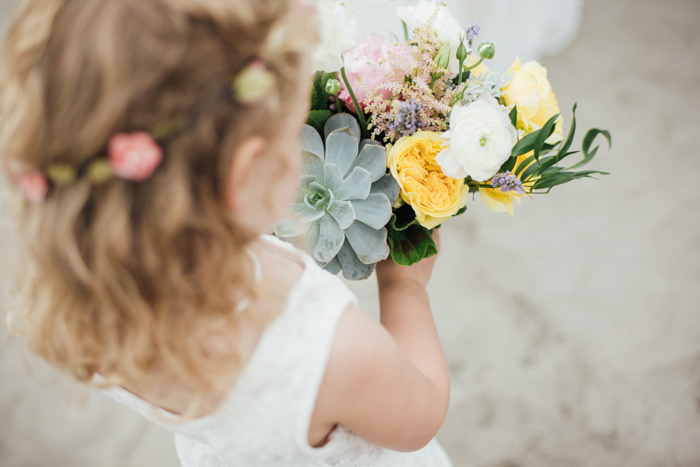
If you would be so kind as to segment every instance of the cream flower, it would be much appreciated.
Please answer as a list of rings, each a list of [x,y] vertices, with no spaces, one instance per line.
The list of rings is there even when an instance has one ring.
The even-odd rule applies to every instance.
[[[448,147],[438,154],[436,160],[446,175],[455,178],[465,178],[469,176],[473,179],[480,182],[485,181],[492,177],[509,157],[517,139],[517,134],[508,117],[491,95],[486,95],[466,107],[460,106],[454,106],[450,119],[450,130],[442,135]]]
[[[524,130],[526,134],[540,129],[553,116],[561,112],[547,76],[547,70],[534,60],[523,65],[517,58],[507,73],[513,73],[513,78],[502,90],[502,98],[506,106],[516,105],[518,112],[518,128]],[[558,118],[553,135],[546,141],[552,145],[562,140],[563,132],[563,118]]]
[[[346,4],[338,0],[317,0],[317,16],[319,21],[321,40],[312,57],[315,71],[336,72],[343,67],[342,55],[358,46],[359,35],[356,16],[353,10]]]

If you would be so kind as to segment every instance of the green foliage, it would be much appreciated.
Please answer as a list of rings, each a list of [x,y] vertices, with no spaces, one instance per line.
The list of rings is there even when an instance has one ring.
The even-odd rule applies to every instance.
[[[583,158],[577,163],[569,167],[563,167],[558,165],[570,156],[579,153],[579,151],[569,151],[572,144],[576,127],[576,121],[575,112],[578,105],[574,105],[572,111],[572,122],[568,134],[564,140],[556,145],[547,144],[546,141],[553,133],[556,119],[558,115],[553,117],[540,129],[525,136],[514,147],[511,158],[504,166],[509,164],[519,156],[533,150],[533,155],[525,159],[515,168],[514,173],[521,179],[523,183],[532,182],[529,192],[534,193],[542,191],[547,192],[553,187],[584,178],[591,178],[595,175],[607,175],[609,173],[595,170],[575,171],[590,162],[598,152],[599,146],[590,149],[597,136],[602,135],[606,138],[610,148],[612,141],[609,131],[594,128],[588,131],[584,137],[581,151]],[[554,149],[558,149],[555,155],[543,157]]]
[[[395,210],[393,215],[387,226],[389,244],[393,261],[397,264],[404,266],[409,266],[418,262],[425,258],[433,256],[437,253],[437,247],[432,238],[431,231],[417,223],[412,207],[404,205]]]
[[[337,79],[337,75],[334,73],[327,73],[319,71],[315,74],[311,96],[311,111],[320,110],[328,110],[331,96],[326,90],[326,85],[330,79]]]
[[[320,133],[323,133],[325,124],[329,120],[333,113],[329,110],[325,109],[323,110],[311,110],[308,115],[307,124],[311,126],[315,129]]]

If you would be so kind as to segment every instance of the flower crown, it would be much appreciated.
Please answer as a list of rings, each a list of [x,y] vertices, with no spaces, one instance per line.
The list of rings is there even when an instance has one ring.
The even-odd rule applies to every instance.
[[[115,177],[134,182],[140,182],[150,178],[163,161],[163,144],[192,126],[193,122],[183,116],[159,125],[149,131],[140,131],[129,133],[117,133],[110,137],[105,153],[101,153],[76,166],[68,163],[57,162],[48,165],[45,170],[22,170],[10,165],[6,168],[10,180],[19,186],[26,199],[32,203],[38,204],[43,202],[52,188],[66,186],[85,176],[95,185],[101,185]],[[226,98],[232,98],[244,105],[253,105],[262,100],[276,86],[276,77],[262,60],[255,60],[230,81],[221,95]]]

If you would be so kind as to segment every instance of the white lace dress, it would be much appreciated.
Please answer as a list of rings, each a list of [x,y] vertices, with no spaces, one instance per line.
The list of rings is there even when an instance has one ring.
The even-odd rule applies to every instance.
[[[452,463],[435,439],[419,451],[408,453],[397,452],[372,445],[342,426],[337,427],[331,434],[328,443],[320,448],[312,448],[307,441],[310,420],[331,348],[337,324],[347,305],[356,303],[356,298],[338,278],[319,268],[309,256],[298,252],[304,258],[305,270],[291,291],[283,313],[265,329],[252,355],[227,400],[217,412],[182,424],[168,423],[168,419],[173,420],[171,413],[151,406],[148,402],[119,387],[101,390],[115,400],[136,410],[144,416],[174,433],[177,451],[183,467],[221,467],[392,466],[450,467]],[[264,236],[268,240],[287,246],[273,237]],[[156,412],[167,420],[158,419]]]

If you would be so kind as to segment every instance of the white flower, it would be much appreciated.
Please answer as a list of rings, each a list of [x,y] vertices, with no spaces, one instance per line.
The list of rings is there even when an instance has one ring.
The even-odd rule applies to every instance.
[[[321,42],[313,54],[313,65],[315,71],[335,72],[341,69],[343,65],[342,55],[358,46],[359,35],[356,16],[354,12],[347,4],[337,0],[317,0],[317,17],[320,24]]]
[[[456,57],[456,53],[461,41],[461,38],[464,34],[464,30],[453,16],[449,12],[446,6],[434,0],[420,0],[416,6],[404,6],[397,8],[397,14],[401,20],[403,20],[411,30],[425,25],[433,15],[439,6],[440,9],[433,27],[438,35],[438,39],[443,42],[449,42],[451,47],[450,58],[448,69],[454,74],[459,73],[459,62]]]
[[[466,107],[458,105],[454,107],[450,119],[450,130],[441,136],[447,141],[448,148],[439,153],[436,158],[436,162],[440,165],[444,174],[453,178],[465,178],[469,176],[476,181],[483,182],[495,175],[501,166],[510,156],[517,139],[517,133],[510,120],[495,100],[489,94],[484,96]]]

